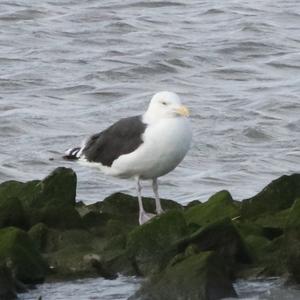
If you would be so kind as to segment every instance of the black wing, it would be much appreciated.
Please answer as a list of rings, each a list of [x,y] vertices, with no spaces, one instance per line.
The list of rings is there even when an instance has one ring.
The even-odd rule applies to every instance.
[[[143,143],[142,136],[146,128],[146,124],[142,122],[141,116],[131,117],[122,119],[117,122],[105,130],[95,135],[91,136],[83,150],[83,154],[89,162],[99,162],[106,166],[111,166],[114,160],[115,160],[120,156],[134,151]]]

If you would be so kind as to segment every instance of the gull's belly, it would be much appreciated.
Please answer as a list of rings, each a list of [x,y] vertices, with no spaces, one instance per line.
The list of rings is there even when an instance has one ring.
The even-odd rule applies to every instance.
[[[172,119],[167,119],[153,126],[149,126],[144,133],[144,143],[135,151],[133,153],[121,156],[112,166],[114,169],[119,170],[118,176],[124,177],[139,176],[143,179],[148,179],[161,176],[173,170],[182,160],[189,149],[191,141],[191,128],[186,118],[176,118]]]

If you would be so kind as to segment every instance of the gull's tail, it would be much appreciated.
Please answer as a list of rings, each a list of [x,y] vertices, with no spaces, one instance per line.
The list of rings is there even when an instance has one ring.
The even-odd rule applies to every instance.
[[[64,156],[63,157],[64,159],[69,160],[78,160],[80,157],[82,152],[82,148],[80,147],[74,147],[76,148],[71,148],[66,151]]]

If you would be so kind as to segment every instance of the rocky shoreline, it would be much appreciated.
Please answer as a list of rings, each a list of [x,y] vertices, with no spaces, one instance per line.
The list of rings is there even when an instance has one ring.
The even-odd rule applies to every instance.
[[[120,274],[146,277],[141,287],[130,300],[183,299],[211,300],[237,296],[232,282],[239,278],[251,278],[277,276],[285,278],[287,282],[300,283],[300,174],[283,176],[272,182],[254,197],[240,201],[234,201],[228,191],[221,191],[213,195],[205,202],[193,201],[185,207],[171,200],[162,200],[162,206],[166,212],[141,226],[138,225],[138,204],[136,198],[122,193],[116,193],[97,203],[88,206],[81,202],[76,203],[76,174],[70,169],[61,167],[55,170],[43,180],[38,180],[27,182],[8,181],[0,184],[0,299],[16,299],[19,292],[24,292],[32,285],[46,281],[66,280],[88,277],[101,277],[113,280]],[[152,198],[144,198],[146,211],[154,212],[155,204]]]

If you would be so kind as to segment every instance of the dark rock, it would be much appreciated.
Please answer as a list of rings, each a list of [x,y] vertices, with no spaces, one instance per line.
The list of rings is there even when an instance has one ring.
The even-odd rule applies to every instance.
[[[49,229],[47,236],[47,242],[44,250],[45,256],[52,271],[51,278],[63,280],[75,278],[98,276],[110,277],[116,274],[103,264],[102,254],[108,242],[107,239],[98,237],[86,230],[82,229],[76,229],[61,231]]]
[[[174,299],[205,300],[215,300],[230,297],[236,297],[236,293],[229,277],[225,270],[223,261],[214,252],[202,252],[200,253],[189,257],[179,262],[169,266],[162,272],[151,277],[150,280],[146,281],[138,292],[133,296],[128,299],[132,300],[151,300]]]
[[[296,198],[300,197],[300,174],[294,174],[289,176],[285,175],[273,181],[258,194],[252,198],[248,199],[242,201],[241,210],[241,216],[245,219],[254,219],[264,215],[277,212],[281,210],[284,210],[292,206]]]
[[[119,276],[117,274],[113,272],[109,269],[105,268],[105,267],[98,257],[97,257],[89,260],[89,261],[93,268],[97,270],[98,275],[106,279],[111,280],[115,279]],[[86,256],[85,258],[87,259]]]
[[[31,239],[34,243],[36,247],[39,251],[44,251],[46,246],[47,240],[47,236],[49,228],[43,223],[38,223],[29,229],[28,234]]]
[[[4,198],[2,194],[2,196],[0,196],[0,228],[1,228],[9,226],[14,226],[19,227],[25,230],[28,226],[27,221],[25,215],[24,209],[19,199],[15,197],[9,198],[10,197]]]
[[[185,209],[188,209],[197,205],[202,204],[201,201],[197,200],[194,200],[190,202],[185,206]]]
[[[91,229],[95,228],[104,227],[106,224],[112,217],[110,214],[105,213],[101,213],[98,211],[90,211],[83,215],[82,219],[83,225],[87,228]]]
[[[122,193],[116,193],[106,198],[102,201],[88,206],[89,210],[110,214],[113,218],[117,218],[129,224],[134,225],[138,225],[138,218],[139,210],[137,197],[135,197]],[[164,210],[177,209],[182,210],[183,206],[172,200],[161,199],[162,206]],[[143,204],[146,211],[150,213],[155,213],[155,200],[152,198],[143,197]]]
[[[221,257],[226,261],[226,265],[231,272],[233,272],[238,264],[248,264],[252,262],[251,256],[245,244],[238,231],[232,222],[228,217],[224,219],[216,222],[203,227],[178,243],[179,252],[183,252],[191,244],[196,245],[200,251],[214,251]]]
[[[12,275],[10,270],[6,267],[2,265],[1,267],[0,265],[0,299],[3,300],[10,300],[17,299],[16,288],[16,284],[14,279]]]
[[[290,208],[283,210],[273,213],[274,212],[269,213],[265,213],[252,221],[253,225],[255,223],[263,228],[276,229],[280,229],[282,232],[285,227],[286,227],[288,216],[290,212]]]
[[[300,283],[300,196],[294,203],[291,209],[287,219],[287,223],[283,239],[284,243],[283,253],[286,258],[287,266],[288,270],[291,275],[292,279],[298,283]]]
[[[48,226],[54,228],[64,229],[81,228],[83,227],[82,220],[79,214],[75,208],[71,206],[65,205],[47,205],[47,206],[38,210],[32,211],[31,216],[31,224],[44,223]]]
[[[109,241],[101,253],[102,262],[105,268],[109,270],[114,273],[118,273],[131,276],[132,275],[136,275],[136,271],[133,266],[127,255],[126,249],[127,241],[127,236],[124,234],[120,234],[118,235],[114,235]]]
[[[25,213],[27,227],[30,227],[38,223],[42,222],[51,227],[64,228],[76,228],[82,226],[81,219],[75,208],[76,182],[76,174],[70,169],[61,167],[56,169],[42,181],[35,180],[24,183],[15,181],[10,181],[0,184],[0,206],[5,198],[7,203],[8,199],[16,198],[14,204],[18,209],[17,211],[20,216],[17,221],[21,224],[21,229],[24,222],[22,217],[22,207]],[[15,224],[17,227],[19,224]]]
[[[76,193],[77,177],[75,173],[72,169],[61,167],[57,168],[48,176],[38,184],[38,188],[40,188],[40,198],[45,202],[60,205],[75,206],[76,200],[75,201]]]
[[[19,229],[12,227],[8,227],[0,230],[0,263],[7,265],[13,272],[17,279],[25,283],[35,283],[43,281],[47,272],[47,266],[45,262],[35,247],[35,246],[29,237],[27,233]]]
[[[219,220],[225,218],[223,217],[228,217],[233,218],[239,216],[239,207],[232,198],[228,191],[220,191],[209,198],[207,202],[194,206],[190,208],[185,211],[185,215],[186,219],[189,224],[196,224],[202,226]]]
[[[264,267],[264,271],[262,272],[261,276],[271,277],[278,276],[285,276],[288,274],[287,261],[288,257],[286,251],[286,242],[283,236],[281,236],[271,241],[268,245],[264,246],[263,247],[259,258],[259,262],[258,266]]]
[[[270,240],[262,236],[254,235],[248,235],[245,239],[245,243],[247,244],[251,254],[251,257],[257,261],[260,261],[267,251],[267,247],[271,244]]]
[[[172,248],[175,244],[187,234],[187,227],[182,212],[176,210],[172,210],[156,217],[141,226],[139,226],[129,233],[127,245],[127,254],[135,267],[137,274],[146,275],[153,273],[159,270],[174,256],[174,248]]]

